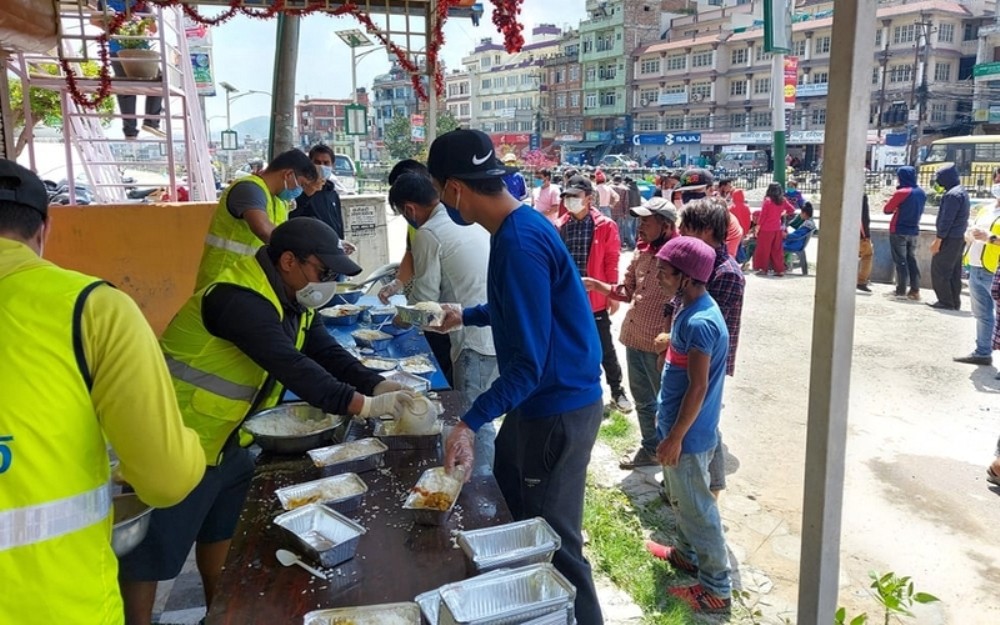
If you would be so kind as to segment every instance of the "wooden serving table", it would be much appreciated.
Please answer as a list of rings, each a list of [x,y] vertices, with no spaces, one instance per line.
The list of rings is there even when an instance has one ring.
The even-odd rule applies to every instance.
[[[434,450],[388,451],[383,468],[358,474],[369,487],[362,506],[351,516],[368,530],[360,539],[355,558],[333,569],[325,569],[328,580],[320,580],[298,566],[284,567],[276,561],[275,550],[291,547],[271,520],[283,511],[273,491],[277,488],[322,477],[308,458],[262,455],[237,527],[216,596],[209,609],[208,625],[288,625],[301,623],[303,615],[312,610],[414,600],[415,595],[468,577],[463,552],[455,546],[453,531],[500,525],[513,520],[493,475],[476,475],[464,486],[447,524],[437,527],[414,525],[402,508],[403,499],[425,469],[441,465],[441,448]],[[463,403],[460,393],[452,391],[440,394],[447,421],[454,423]],[[366,434],[352,427],[351,439]]]

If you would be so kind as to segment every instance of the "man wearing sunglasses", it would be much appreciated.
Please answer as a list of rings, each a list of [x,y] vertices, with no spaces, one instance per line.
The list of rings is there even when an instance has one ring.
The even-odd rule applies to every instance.
[[[326,413],[362,416],[400,415],[413,395],[395,382],[384,380],[336,343],[313,312],[334,297],[338,275],[356,276],[362,269],[345,254],[333,229],[317,219],[299,218],[277,226],[268,243],[255,254],[240,260],[188,300],[164,332],[161,342],[185,424],[198,433],[208,466],[204,479],[187,498],[175,507],[154,511],[146,540],[121,560],[122,591],[128,624],[149,624],[158,582],[178,576],[192,544],[196,544],[197,561],[205,593],[206,605],[210,606],[254,469],[253,459],[240,444],[239,428],[246,416],[278,404],[286,388]]]

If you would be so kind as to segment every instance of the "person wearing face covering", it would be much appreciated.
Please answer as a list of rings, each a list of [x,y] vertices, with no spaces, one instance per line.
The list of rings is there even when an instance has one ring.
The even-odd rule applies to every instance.
[[[146,540],[120,561],[120,579],[128,624],[149,624],[158,581],[176,577],[194,543],[207,606],[211,604],[253,472],[254,460],[240,444],[239,427],[250,414],[277,405],[286,389],[326,413],[364,417],[387,415],[400,416],[413,394],[364,366],[331,337],[314,311],[334,297],[337,275],[356,275],[362,270],[343,251],[335,231],[319,220],[302,217],[277,226],[267,244],[253,255],[241,258],[188,300],[163,333],[161,344],[184,423],[199,435],[208,469],[198,486],[180,504],[153,512]]]
[[[247,176],[234,183],[222,194],[212,218],[205,241],[203,253],[196,278],[195,291],[199,291],[218,278],[221,273],[242,258],[253,256],[260,247],[268,242],[275,227],[288,220],[289,207],[303,193],[303,187],[315,185],[319,179],[317,167],[304,152],[294,149],[276,156],[260,174]]]
[[[296,209],[291,213],[291,218],[310,217],[318,219],[331,226],[340,238],[341,242],[348,254],[353,253],[355,247],[344,240],[344,225],[340,197],[331,178],[336,157],[334,151],[327,145],[321,143],[312,147],[309,152],[309,157],[313,164],[320,169],[319,179],[316,185],[307,185],[303,187],[303,192],[295,201]]]
[[[966,231],[967,248],[964,263],[969,266],[969,278],[968,282],[972,313],[976,321],[976,335],[974,349],[970,354],[953,358],[956,362],[986,366],[991,365],[994,346],[992,342],[995,320],[994,303],[992,299],[991,290],[1000,262],[1000,170],[996,171],[992,193],[995,200],[992,206],[984,206]]]

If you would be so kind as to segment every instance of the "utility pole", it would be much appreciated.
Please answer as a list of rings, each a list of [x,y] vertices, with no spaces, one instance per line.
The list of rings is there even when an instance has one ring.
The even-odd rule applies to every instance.
[[[281,13],[278,18],[274,71],[272,109],[268,161],[272,160],[277,154],[289,150],[295,145],[294,128],[295,91],[295,78],[299,40],[300,17]]]
[[[917,41],[916,52],[916,61],[914,67],[914,88],[918,77],[916,75],[917,67],[920,63],[920,39],[923,39],[923,63],[921,69],[921,81],[919,90],[915,89],[917,98],[918,112],[917,120],[916,135],[910,144],[911,150],[910,163],[915,166],[919,149],[919,145],[922,140],[925,122],[928,96],[928,86],[927,82],[930,50],[930,36],[937,30],[932,28],[934,22],[922,20],[916,24],[920,29],[920,37]]]
[[[887,79],[887,64],[890,57],[889,50],[889,42],[887,36],[884,47],[880,55],[880,63],[882,72],[878,108],[877,131],[877,135],[879,139],[879,143],[881,143],[883,121],[884,115],[885,96]]]

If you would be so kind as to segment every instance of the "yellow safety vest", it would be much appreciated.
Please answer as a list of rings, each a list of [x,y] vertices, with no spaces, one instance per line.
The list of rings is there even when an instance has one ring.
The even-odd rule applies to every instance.
[[[227,441],[251,412],[277,405],[284,387],[277,380],[240,350],[235,344],[210,334],[203,324],[201,308],[204,296],[218,284],[232,284],[246,288],[265,297],[275,307],[280,319],[284,319],[284,310],[276,293],[255,256],[249,256],[239,260],[212,283],[192,296],[184,305],[165,330],[161,342],[185,424],[199,434],[208,465],[215,466],[221,462],[221,453]],[[295,344],[299,350],[303,345],[315,312],[307,309],[300,317]]]
[[[0,623],[78,623],[117,625],[123,622],[123,609],[117,581],[118,564],[110,544],[112,524],[109,462],[104,437],[90,395],[90,375],[84,356],[81,323],[84,299],[101,280],[61,268],[39,258],[0,278],[0,450]]]
[[[993,244],[985,243],[982,248],[981,258],[982,266],[991,273],[996,273],[1000,262],[1000,241]],[[992,222],[989,229],[989,234],[995,236],[1000,237],[1000,217],[996,217]]]
[[[241,218],[234,218],[227,208],[227,201],[229,193],[237,184],[252,183],[261,188],[268,199],[266,209],[268,219],[276,226],[288,221],[288,203],[273,196],[264,181],[256,176],[249,176],[228,187],[221,197],[213,215],[205,242],[196,280],[195,291],[199,291],[219,278],[222,272],[241,258],[253,256],[263,243],[252,231],[246,221]]]

